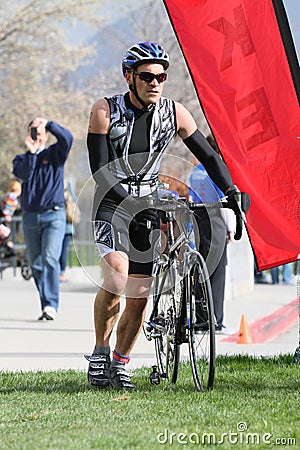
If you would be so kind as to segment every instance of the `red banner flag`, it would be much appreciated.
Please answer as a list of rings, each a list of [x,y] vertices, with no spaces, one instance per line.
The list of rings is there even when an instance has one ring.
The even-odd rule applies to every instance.
[[[262,270],[296,260],[300,251],[300,117],[298,98],[299,92],[299,67],[283,6],[280,0],[165,0],[165,5],[186,61],[205,115],[227,165],[238,188],[250,194],[252,202],[247,218],[247,229],[259,270]],[[281,18],[284,26],[279,27]]]

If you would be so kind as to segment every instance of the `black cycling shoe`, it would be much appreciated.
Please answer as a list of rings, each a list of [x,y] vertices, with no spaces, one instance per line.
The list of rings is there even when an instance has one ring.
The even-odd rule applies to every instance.
[[[89,362],[88,372],[87,374],[88,378],[88,382],[93,386],[97,388],[106,388],[110,386],[110,356],[105,354],[95,354],[91,355],[83,355]]]
[[[133,374],[128,372],[125,368],[121,367],[111,367],[110,372],[110,377],[111,385],[115,388],[120,390],[124,389],[125,390],[133,390],[136,386],[131,382],[130,378],[134,375]]]

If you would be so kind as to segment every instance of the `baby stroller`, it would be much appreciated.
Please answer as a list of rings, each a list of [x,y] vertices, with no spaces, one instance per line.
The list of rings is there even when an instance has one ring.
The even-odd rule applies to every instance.
[[[2,272],[8,267],[20,267],[22,276],[26,281],[30,279],[32,275],[32,273],[30,265],[26,255],[26,251],[23,250],[19,251],[15,250],[15,247],[11,245],[8,239],[11,233],[11,229],[4,224],[5,223],[0,223],[0,275],[2,279]]]

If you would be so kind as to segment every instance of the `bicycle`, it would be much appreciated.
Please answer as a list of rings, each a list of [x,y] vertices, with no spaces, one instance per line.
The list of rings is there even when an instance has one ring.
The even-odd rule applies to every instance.
[[[242,227],[245,220],[244,212],[250,207],[249,198],[246,193],[237,193],[240,197],[239,202],[235,201],[230,203],[226,197],[218,202],[209,204],[193,204],[183,199],[175,199],[172,195],[162,196],[158,202],[158,206],[162,214],[162,221],[166,223],[167,229],[167,252],[162,254],[156,268],[152,290],[153,306],[149,319],[145,322],[144,329],[147,340],[155,340],[155,350],[157,365],[153,366],[150,376],[150,384],[159,384],[161,379],[165,380],[170,379],[174,384],[177,380],[180,358],[180,347],[184,342],[188,344],[190,362],[195,386],[200,392],[212,388],[214,382],[216,353],[215,344],[215,323],[213,301],[207,266],[202,256],[196,249],[196,244],[193,235],[195,227],[186,225],[193,223],[193,212],[199,208],[218,208],[229,207],[235,211],[237,225],[235,236],[236,241],[242,237]],[[175,218],[178,212],[181,217],[180,234],[175,238],[174,227]],[[195,298],[195,282],[199,283],[200,292],[199,298]]]

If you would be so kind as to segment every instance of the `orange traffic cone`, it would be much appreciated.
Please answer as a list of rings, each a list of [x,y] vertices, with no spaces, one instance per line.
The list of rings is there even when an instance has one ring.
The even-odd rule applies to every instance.
[[[253,341],[249,327],[249,326],[246,319],[244,313],[241,318],[240,326],[239,330],[238,335],[239,336],[237,342],[239,344],[249,344],[253,343]]]

